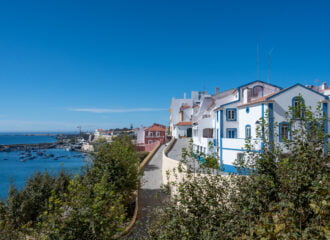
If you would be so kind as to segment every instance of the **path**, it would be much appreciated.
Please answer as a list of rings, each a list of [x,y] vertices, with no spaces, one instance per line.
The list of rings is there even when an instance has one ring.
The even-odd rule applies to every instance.
[[[139,216],[137,221],[130,234],[123,239],[138,239],[146,235],[147,225],[148,221],[152,220],[153,211],[156,207],[160,206],[162,202],[166,196],[161,190],[162,180],[162,155],[165,145],[162,145],[150,161],[144,168],[144,175],[141,181],[140,200],[140,207]]]
[[[172,159],[179,160],[179,162],[182,158],[182,148],[184,148],[188,149],[189,147],[189,140],[190,142],[191,138],[183,138],[181,139],[177,139],[175,143],[172,148],[168,154],[168,157]]]

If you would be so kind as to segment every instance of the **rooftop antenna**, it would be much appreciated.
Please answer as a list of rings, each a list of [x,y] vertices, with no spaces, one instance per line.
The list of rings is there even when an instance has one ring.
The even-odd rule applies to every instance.
[[[259,42],[257,42],[256,55],[257,55],[256,58],[256,64],[257,76],[257,80],[260,80],[260,59],[259,46]]]
[[[271,67],[271,55],[274,49],[273,47],[268,53],[268,57],[267,55],[268,59],[268,73],[267,82],[270,83],[270,79]]]
[[[76,127],[79,129],[79,137],[81,134],[82,125],[81,127],[80,125]]]

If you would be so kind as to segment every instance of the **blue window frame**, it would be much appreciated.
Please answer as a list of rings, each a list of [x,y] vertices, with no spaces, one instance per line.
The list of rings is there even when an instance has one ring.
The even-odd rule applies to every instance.
[[[251,138],[251,125],[246,125],[245,128],[245,138],[247,139]]]
[[[227,128],[226,131],[226,137],[229,138],[237,138],[237,128]]]
[[[236,108],[230,108],[226,109],[226,120],[229,121],[236,121],[237,119],[237,112]]]
[[[248,114],[250,112],[250,108],[248,107],[246,107],[246,113]]]
[[[292,109],[293,119],[300,119],[304,118],[305,107],[305,103],[304,99],[300,96],[295,96],[297,97],[292,98]]]
[[[282,142],[285,140],[291,140],[291,136],[290,131],[291,131],[290,127],[291,128],[289,123],[287,122],[282,122],[280,123],[279,124],[279,141]]]

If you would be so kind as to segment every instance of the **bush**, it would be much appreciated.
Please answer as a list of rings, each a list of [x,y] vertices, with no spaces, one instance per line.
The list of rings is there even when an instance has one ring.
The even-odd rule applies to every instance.
[[[250,151],[241,159],[236,161],[236,165],[239,171],[247,173],[249,175],[196,175],[194,169],[188,169],[185,179],[181,184],[175,183],[170,183],[170,187],[176,187],[177,193],[168,204],[158,211],[158,219],[151,224],[149,230],[149,239],[254,239],[330,239],[330,183],[329,174],[330,158],[325,141],[327,137],[323,131],[324,124],[328,124],[320,111],[313,113],[306,107],[304,118],[297,121],[288,119],[292,127],[292,140],[287,140],[282,144],[275,144],[264,137],[265,147],[262,153],[255,153],[253,142],[248,141],[247,146]],[[262,125],[261,129],[267,130],[269,126],[261,119]],[[317,123],[314,128],[310,127],[313,122]],[[259,134],[265,136],[269,134]]]
[[[118,138],[110,144],[105,143],[99,146],[99,150],[92,163],[85,168],[82,174],[74,177],[62,172],[58,176],[54,176],[47,173],[37,173],[28,180],[24,189],[20,191],[12,186],[6,203],[0,202],[0,239],[24,239],[28,235],[40,239],[69,239],[93,240],[110,239],[123,230],[127,221],[127,206],[138,185],[139,179],[138,165],[139,161],[130,138],[124,136]]]

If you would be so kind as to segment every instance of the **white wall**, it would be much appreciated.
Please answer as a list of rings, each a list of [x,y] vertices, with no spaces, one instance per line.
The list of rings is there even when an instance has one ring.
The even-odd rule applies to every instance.
[[[238,109],[239,120],[238,129],[238,138],[246,138],[245,133],[245,129],[246,125],[251,125],[251,137],[253,138],[257,138],[256,133],[257,126],[256,122],[259,121],[262,116],[262,104],[257,104],[259,105],[250,105],[245,107],[239,108]],[[268,108],[268,105],[264,103],[264,114],[265,116]],[[249,113],[245,112],[247,107],[249,108]]]
[[[311,91],[300,86],[297,86],[279,95],[274,97],[273,100],[275,100],[274,107],[274,123],[279,123],[285,121],[287,121],[286,117],[286,113],[292,105],[292,99],[293,97],[301,95],[305,102],[306,107],[311,106],[313,112],[316,111],[319,102],[323,100],[325,98],[320,95]],[[278,134],[278,126],[274,131],[275,134]],[[275,136],[275,141],[278,141],[278,136]]]

